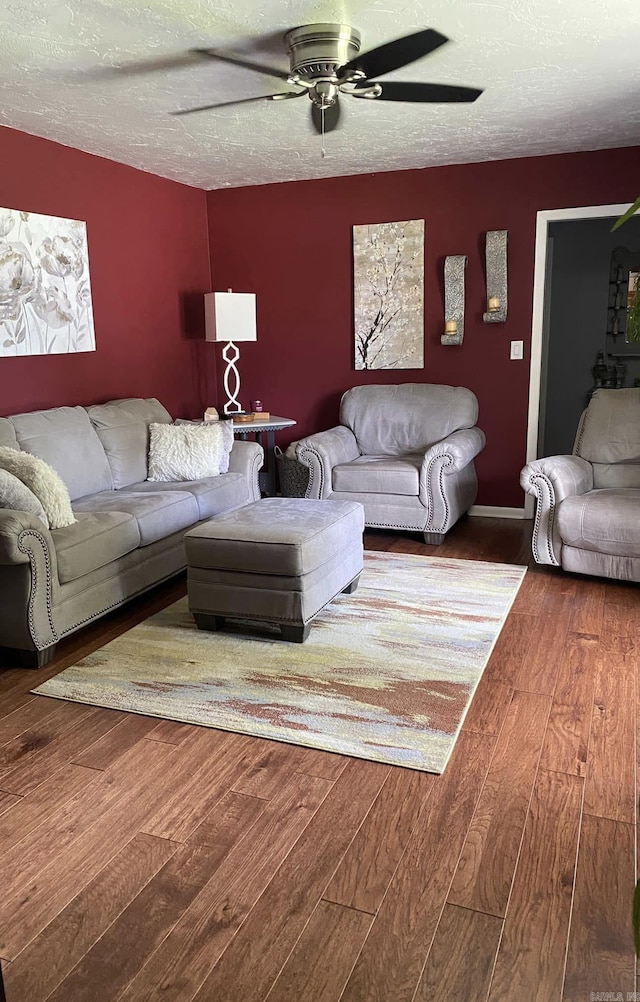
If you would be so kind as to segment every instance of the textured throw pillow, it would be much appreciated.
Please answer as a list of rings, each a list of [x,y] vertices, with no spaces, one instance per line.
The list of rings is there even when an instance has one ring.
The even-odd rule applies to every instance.
[[[19,479],[11,473],[0,468],[0,508],[23,511],[33,515],[40,519],[47,528],[49,528],[49,522],[41,503],[34,493]]]
[[[150,423],[149,471],[148,480],[161,482],[178,481],[191,481],[219,475],[222,456],[222,434],[217,422],[198,425],[187,424],[175,425]]]
[[[220,474],[228,473],[229,467],[229,456],[234,444],[234,429],[232,420],[222,420],[216,423],[220,429],[222,437],[222,444],[223,452],[220,464]],[[183,425],[187,424],[200,426],[205,425],[211,425],[213,422],[187,420],[178,418],[173,422],[177,425]]]
[[[0,468],[12,474],[28,487],[41,503],[51,528],[61,528],[75,523],[68,490],[58,473],[44,461],[26,452],[6,447],[0,447]]]

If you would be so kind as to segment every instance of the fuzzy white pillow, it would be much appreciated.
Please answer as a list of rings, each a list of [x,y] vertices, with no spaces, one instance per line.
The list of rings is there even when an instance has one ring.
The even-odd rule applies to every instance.
[[[176,425],[153,423],[149,424],[150,434],[148,480],[160,482],[191,481],[219,475],[223,452],[222,432],[215,421],[209,424],[197,425],[184,424]]]
[[[42,505],[51,529],[60,528],[74,524],[76,520],[72,510],[68,489],[57,472],[43,460],[26,452],[7,447],[0,447],[0,467],[19,479],[36,497]]]
[[[221,459],[219,472],[222,474],[227,473],[229,469],[229,456],[234,444],[234,428],[232,420],[223,419],[219,421],[217,425],[220,430],[222,438],[223,454]],[[197,421],[177,418],[173,424],[180,425],[189,424],[196,425],[211,424],[211,422],[197,420]]]
[[[5,509],[22,511],[34,515],[42,521],[46,528],[49,528],[49,521],[41,503],[34,493],[20,480],[7,470],[0,468],[0,508]]]

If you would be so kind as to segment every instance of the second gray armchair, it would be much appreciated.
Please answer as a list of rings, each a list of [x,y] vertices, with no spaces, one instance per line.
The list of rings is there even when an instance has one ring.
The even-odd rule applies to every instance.
[[[449,530],[474,502],[477,494],[477,479],[473,460],[485,445],[485,434],[475,426],[478,415],[478,400],[469,389],[436,384],[409,383],[397,385],[371,385],[354,387],[344,394],[341,401],[338,426],[302,439],[297,446],[297,458],[311,471],[306,497],[356,500],[364,505],[365,524],[370,527],[421,531],[427,543],[441,543]]]
[[[525,466],[521,474],[521,487],[536,498],[536,512],[532,537],[532,551],[536,563],[560,566],[567,571],[640,582],[640,390],[636,387],[621,389],[596,389],[578,425],[573,454],[536,459]]]

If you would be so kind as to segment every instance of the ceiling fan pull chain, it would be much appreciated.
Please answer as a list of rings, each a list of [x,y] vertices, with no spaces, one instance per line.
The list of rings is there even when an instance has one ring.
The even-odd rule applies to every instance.
[[[321,140],[322,144],[321,149],[321,158],[326,158],[325,137],[325,109],[324,104],[321,108]]]

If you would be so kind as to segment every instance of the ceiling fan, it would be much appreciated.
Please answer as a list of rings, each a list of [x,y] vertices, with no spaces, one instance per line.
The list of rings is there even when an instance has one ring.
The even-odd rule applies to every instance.
[[[482,90],[469,87],[405,81],[381,81],[377,78],[426,56],[449,41],[445,36],[433,29],[421,30],[361,53],[361,36],[357,30],[345,24],[320,23],[298,27],[285,33],[284,40],[290,63],[289,72],[256,63],[241,56],[211,48],[192,49],[194,55],[225,61],[252,71],[277,78],[296,88],[277,93],[205,105],[173,112],[174,115],[185,115],[217,108],[259,101],[282,101],[306,95],[311,99],[311,120],[314,128],[321,133],[332,131],[338,125],[340,114],[339,96],[344,95],[363,99],[412,103],[473,102],[481,95]]]

